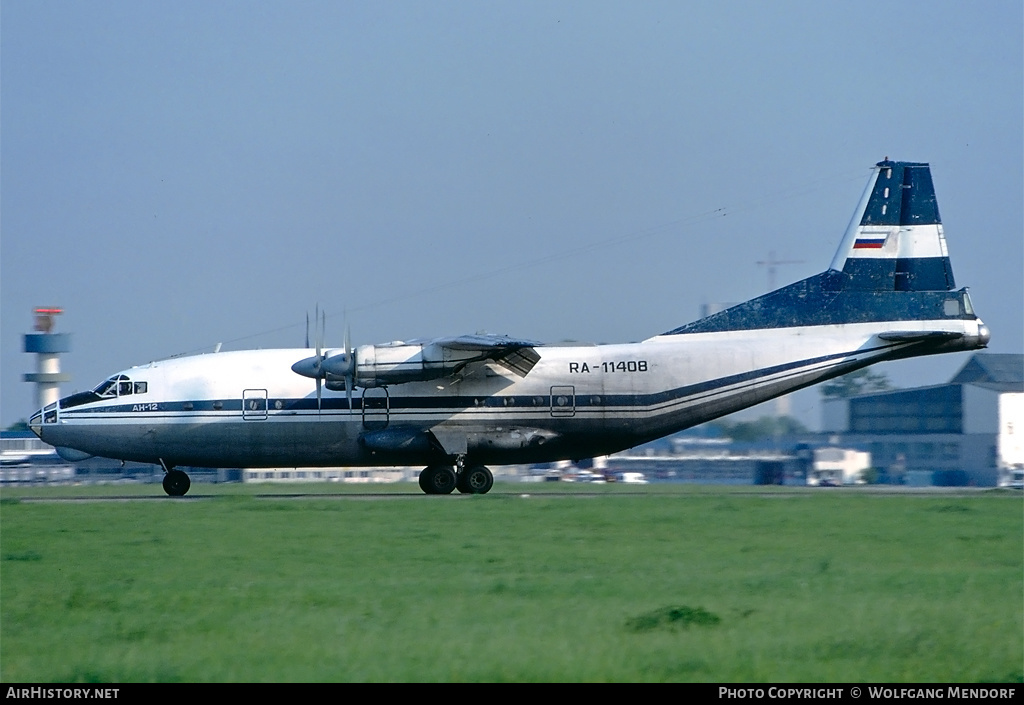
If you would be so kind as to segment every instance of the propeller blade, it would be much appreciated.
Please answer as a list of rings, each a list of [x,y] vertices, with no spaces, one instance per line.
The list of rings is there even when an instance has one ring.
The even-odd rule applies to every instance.
[[[353,405],[352,396],[354,384],[355,358],[355,351],[350,346],[350,328],[346,320],[346,326],[344,338],[344,346],[346,355],[349,356],[349,363],[348,371],[345,376],[346,396],[350,413],[350,415],[353,411]]]
[[[317,303],[317,311],[321,324],[317,333],[316,348],[316,357],[317,361],[316,366],[317,371],[316,384],[317,399],[318,417],[322,410],[322,378],[326,375],[322,368],[324,359],[323,351],[322,349],[325,325],[325,311],[321,311]]]
[[[316,335],[316,354],[318,358],[320,357],[322,352],[323,332],[322,325],[319,325],[322,319],[322,314],[319,308],[319,304],[317,304],[315,311],[315,323],[318,324]]]

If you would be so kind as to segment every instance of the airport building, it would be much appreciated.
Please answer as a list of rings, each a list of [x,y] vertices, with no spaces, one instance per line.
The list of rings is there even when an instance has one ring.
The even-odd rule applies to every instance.
[[[839,436],[839,443],[869,451],[875,468],[883,481],[915,485],[960,485],[993,486],[1013,483],[1015,474],[1024,473],[1024,451],[1021,444],[1024,431],[1024,355],[976,353],[947,384],[867,394],[844,399],[827,399],[824,409],[824,431]]]

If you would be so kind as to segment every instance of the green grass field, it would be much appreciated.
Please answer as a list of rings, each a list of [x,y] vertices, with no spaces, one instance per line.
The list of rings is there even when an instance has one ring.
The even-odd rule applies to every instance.
[[[541,487],[500,484],[487,496],[427,497],[410,485],[393,486],[391,498],[260,498],[277,487],[194,486],[198,500],[31,502],[17,499],[29,495],[159,493],[157,487],[5,490],[0,505],[0,679],[7,681],[920,681],[1017,681],[1024,679],[1024,506],[1020,494],[992,491],[966,496],[880,496],[858,492],[794,490],[754,494],[755,488],[656,486],[623,497],[624,485],[603,487],[596,495],[552,496]]]

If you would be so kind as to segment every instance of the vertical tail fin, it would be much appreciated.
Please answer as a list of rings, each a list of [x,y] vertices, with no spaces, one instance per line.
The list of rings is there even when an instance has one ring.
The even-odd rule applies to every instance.
[[[845,289],[875,291],[950,291],[956,288],[940,218],[929,165],[925,163],[891,161],[887,159],[878,163],[830,268],[847,274],[843,285]]]
[[[988,341],[987,329],[966,335],[950,328],[947,321],[978,321],[965,290],[956,290],[928,163],[896,162],[885,159],[876,166],[829,270],[768,293],[670,331],[664,335],[842,324],[890,322],[900,324],[885,332],[888,340],[924,340],[956,333],[968,346],[983,347]],[[924,332],[918,329],[921,321],[930,322]]]

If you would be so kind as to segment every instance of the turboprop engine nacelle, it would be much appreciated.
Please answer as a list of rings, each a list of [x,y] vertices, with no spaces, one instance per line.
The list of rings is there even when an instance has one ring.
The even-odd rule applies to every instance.
[[[355,386],[367,388],[387,385],[430,380],[448,376],[455,373],[469,362],[486,358],[487,354],[479,350],[460,350],[433,344],[421,344],[397,342],[381,345],[365,345],[354,348],[351,354],[341,353],[327,356],[321,365],[327,374],[327,389],[344,389],[344,379],[352,373],[353,365]]]

